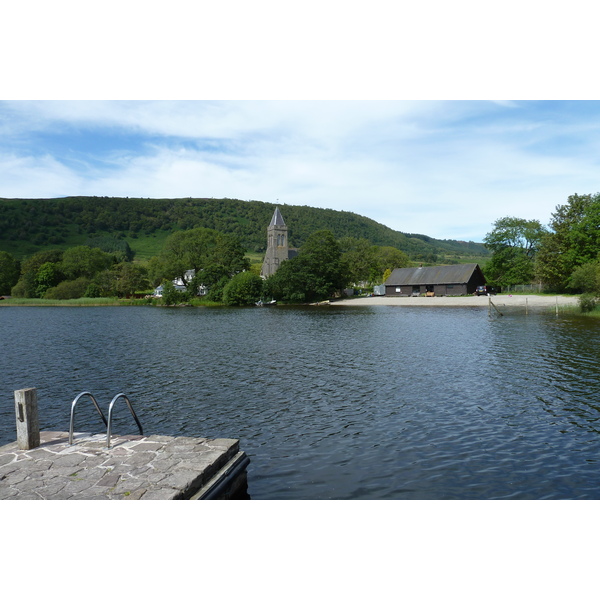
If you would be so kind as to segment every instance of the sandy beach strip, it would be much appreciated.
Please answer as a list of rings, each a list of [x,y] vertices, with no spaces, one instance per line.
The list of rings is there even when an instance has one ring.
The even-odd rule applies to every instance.
[[[488,307],[490,298],[486,296],[480,296],[404,297],[370,296],[372,297],[349,298],[335,301],[335,305],[358,306],[413,306],[444,307],[452,306],[461,307]],[[497,308],[508,307],[548,308],[556,306],[563,306],[578,305],[578,296],[532,295],[519,295],[499,294],[490,297],[492,302]]]

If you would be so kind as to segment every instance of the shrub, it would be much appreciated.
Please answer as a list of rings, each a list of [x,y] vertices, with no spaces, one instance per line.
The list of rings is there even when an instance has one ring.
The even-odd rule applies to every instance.
[[[47,290],[44,296],[45,299],[61,300],[83,298],[90,283],[89,279],[82,277],[74,280],[63,281],[56,286]]]
[[[182,292],[175,288],[174,284],[170,281],[163,282],[162,303],[166,305],[171,306],[183,303],[187,301],[188,297],[186,293]]]
[[[102,297],[102,291],[99,285],[95,283],[90,283],[87,287],[85,292],[84,297],[89,298],[97,298]]]
[[[9,253],[1,251],[0,254],[0,294],[11,294],[11,288],[17,284],[20,274],[20,262]]]
[[[222,302],[223,298],[223,292],[225,287],[229,281],[229,277],[223,277],[218,281],[214,284],[210,286],[208,293],[205,297],[209,301],[218,303]]]
[[[21,278],[12,288],[10,294],[11,295],[18,298],[28,298],[33,297],[33,293],[30,292],[31,287],[28,283],[25,278]]]
[[[585,293],[587,294],[582,294],[579,298],[579,307],[582,312],[592,312],[596,308],[597,302],[595,295],[590,293]]]
[[[225,286],[223,290],[223,302],[228,305],[246,305],[253,304],[260,299],[262,292],[262,280],[258,274],[248,271],[235,275]]]
[[[568,286],[585,294],[600,293],[600,263],[593,261],[584,264],[576,268],[569,279]]]

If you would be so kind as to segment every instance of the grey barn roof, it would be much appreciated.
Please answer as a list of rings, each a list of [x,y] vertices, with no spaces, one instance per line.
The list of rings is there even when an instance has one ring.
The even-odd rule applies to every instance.
[[[445,284],[459,284],[469,282],[475,271],[480,269],[478,264],[477,263],[467,264],[443,266],[408,268],[399,268],[394,270],[385,282],[385,285],[422,285]]]

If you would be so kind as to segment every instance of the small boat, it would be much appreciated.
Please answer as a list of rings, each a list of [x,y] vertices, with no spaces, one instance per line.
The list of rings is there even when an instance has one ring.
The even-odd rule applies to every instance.
[[[257,303],[256,301],[256,306],[272,306],[277,304],[277,301],[274,299],[271,300],[266,302],[262,300],[259,300]]]

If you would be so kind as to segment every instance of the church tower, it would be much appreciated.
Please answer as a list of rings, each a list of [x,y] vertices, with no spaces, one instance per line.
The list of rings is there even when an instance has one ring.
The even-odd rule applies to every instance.
[[[268,241],[266,253],[261,272],[261,277],[265,278],[275,273],[281,263],[289,258],[288,229],[278,208],[276,208],[270,223],[267,229]]]

